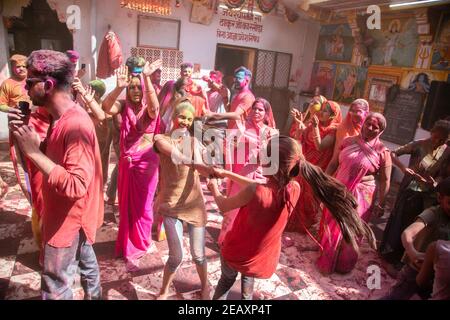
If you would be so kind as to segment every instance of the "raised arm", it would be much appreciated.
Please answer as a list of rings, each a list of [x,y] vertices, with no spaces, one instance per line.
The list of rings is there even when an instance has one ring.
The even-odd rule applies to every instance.
[[[118,99],[123,90],[129,85],[129,79],[128,70],[126,66],[122,65],[116,72],[117,84],[115,89],[109,93],[107,97],[104,100],[102,104],[102,108],[107,114],[114,115],[120,113],[122,109],[122,103]]]
[[[147,110],[150,117],[153,119],[157,117],[159,113],[159,104],[158,97],[151,81],[151,76],[157,69],[161,68],[162,64],[162,60],[158,59],[150,64],[147,60],[146,64],[145,64],[143,72],[145,84],[146,89],[144,93],[146,95],[148,106]]]
[[[94,97],[95,95],[95,91],[90,87],[89,86],[86,90],[83,86],[79,78],[75,78],[73,85],[73,89],[77,91],[81,96],[85,104],[92,112],[95,118],[99,121],[103,121],[106,119],[106,115],[99,104],[97,102]]]
[[[313,127],[313,140],[316,150],[321,151],[334,147],[335,139],[335,135],[328,135],[322,139],[320,135],[319,122],[319,121],[316,115],[315,114],[312,118],[311,122]]]

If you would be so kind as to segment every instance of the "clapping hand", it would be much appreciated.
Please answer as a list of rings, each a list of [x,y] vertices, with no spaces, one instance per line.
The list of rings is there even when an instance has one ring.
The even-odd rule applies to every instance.
[[[299,111],[297,109],[293,108],[291,111],[291,114],[294,120],[297,124],[300,130],[305,128],[304,122],[304,118],[303,114]]]
[[[86,103],[89,103],[93,101],[95,94],[95,93],[94,89],[90,86],[89,85],[85,91],[85,95],[84,93],[83,97]]]

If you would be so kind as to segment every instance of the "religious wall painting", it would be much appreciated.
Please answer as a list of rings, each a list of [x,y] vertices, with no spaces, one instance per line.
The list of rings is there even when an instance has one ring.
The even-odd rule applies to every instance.
[[[357,98],[362,97],[364,93],[364,89],[365,81],[367,77],[367,68],[362,67],[358,67],[351,65],[339,64],[337,67],[335,84],[334,89],[333,100],[346,103],[350,103]]]
[[[435,38],[435,43],[434,43],[432,59],[431,64],[431,69],[440,70],[450,70],[450,12],[445,12],[447,13],[442,13],[437,31]]]
[[[367,30],[365,37],[370,44],[368,47],[368,52],[372,61],[372,65],[405,67],[411,67],[414,65],[419,42],[419,37],[417,31],[417,26],[415,18],[398,18],[396,19],[386,19],[381,21],[381,29]]]
[[[401,87],[408,90],[428,94],[430,90],[432,80],[441,81],[445,81],[445,73],[433,72],[426,71],[420,70],[411,70],[409,71],[405,71],[402,78],[401,83]]]
[[[381,73],[370,73],[368,74],[363,97],[368,100],[370,107],[370,111],[376,112],[383,113],[386,102],[386,97],[389,90],[392,86],[398,83],[400,76],[380,74]]]
[[[316,88],[319,87],[320,93],[324,96],[331,99],[333,95],[334,83],[336,71],[336,65],[332,63],[322,62],[314,62],[313,68],[311,76],[310,87],[310,91],[315,91]]]
[[[351,62],[354,43],[354,39],[352,35],[351,29],[348,24],[335,24],[331,25],[322,25],[320,31],[318,45],[316,55],[316,60],[323,60],[345,62]]]

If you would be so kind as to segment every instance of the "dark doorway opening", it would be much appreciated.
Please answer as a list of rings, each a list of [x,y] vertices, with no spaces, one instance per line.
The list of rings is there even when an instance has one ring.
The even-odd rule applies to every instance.
[[[32,2],[24,9],[20,18],[14,17],[8,19],[7,27],[10,46],[9,51],[10,55],[17,54],[29,55],[32,51],[42,49],[49,49],[64,52],[73,48],[73,37],[71,33],[68,29],[65,23],[60,22],[55,11],[51,9],[46,0],[32,0]]]
[[[217,44],[215,64],[215,69],[221,71],[224,75],[224,84],[233,92],[232,87],[235,69],[240,66],[244,66],[251,70],[253,74],[252,85],[251,89],[256,97],[262,97],[266,99],[270,102],[276,123],[277,127],[284,133],[289,113],[289,98],[290,94],[288,88],[292,58],[292,54],[251,48],[234,46],[221,44]]]
[[[234,77],[234,70],[241,66],[243,66],[247,68],[253,72],[256,53],[257,49],[250,48],[227,45],[221,44],[217,44],[216,56],[215,61],[215,70],[221,71],[223,75],[223,82],[231,91]]]

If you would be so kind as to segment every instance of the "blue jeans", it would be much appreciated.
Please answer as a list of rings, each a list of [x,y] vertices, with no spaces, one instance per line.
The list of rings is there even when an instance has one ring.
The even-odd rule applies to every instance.
[[[57,248],[46,244],[44,248],[44,263],[41,281],[41,294],[43,300],[73,300],[73,294],[71,287],[73,283],[75,273],[78,267],[80,268],[81,284],[85,294],[85,300],[97,300],[101,299],[100,273],[95,253],[91,244],[87,243],[86,236],[81,228],[80,231],[73,241],[71,246],[66,248]]]
[[[221,277],[216,288],[213,298],[213,300],[226,300],[229,292],[231,288],[234,284],[236,280],[238,273],[237,271],[231,268],[221,256]],[[254,278],[241,274],[241,294],[242,300],[252,300],[254,283]]]
[[[183,257],[183,221],[172,217],[164,216],[163,221],[167,239],[169,250],[169,256],[167,263],[170,272],[174,273],[182,263]],[[187,223],[190,243],[190,251],[194,262],[198,265],[202,265],[206,262],[205,253],[205,227],[195,227],[194,225]]]

